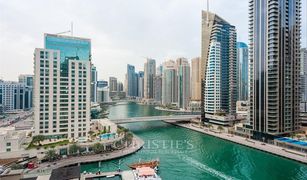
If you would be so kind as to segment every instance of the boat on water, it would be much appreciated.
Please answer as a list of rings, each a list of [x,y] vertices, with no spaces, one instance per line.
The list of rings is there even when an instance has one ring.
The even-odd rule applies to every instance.
[[[156,172],[153,168],[147,167],[142,167],[138,168],[135,168],[137,169],[133,170],[134,179],[137,180],[162,180],[160,176],[158,176]]]
[[[141,162],[135,163],[128,165],[131,169],[141,168],[144,167],[148,167],[154,169],[158,169],[159,164],[159,160],[152,160],[154,161]]]

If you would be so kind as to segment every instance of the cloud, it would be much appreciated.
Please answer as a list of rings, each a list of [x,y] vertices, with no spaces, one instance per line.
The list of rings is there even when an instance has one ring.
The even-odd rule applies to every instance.
[[[156,59],[158,64],[166,59],[184,56],[188,58],[192,58],[200,55],[201,21],[201,10],[205,8],[205,1],[197,0],[131,0],[127,1],[123,0],[93,0],[89,1],[79,0],[29,0],[25,1],[15,0],[0,0],[0,52],[1,56],[0,63],[0,77],[9,80],[16,80],[20,73],[33,73],[33,52],[35,47],[43,47],[43,33],[56,33],[69,30],[71,21],[74,21],[74,35],[92,39],[92,49],[93,63],[97,66],[99,79],[108,79],[109,76],[115,76],[123,81],[127,63],[135,65],[137,70],[142,70],[145,59],[143,57],[151,57]],[[248,22],[248,0],[216,0],[211,1],[210,10],[218,14],[230,23],[236,26],[238,33],[238,40],[247,42]],[[306,19],[303,26],[306,30]],[[304,10],[306,13],[306,4]],[[304,37],[306,41],[306,32]]]

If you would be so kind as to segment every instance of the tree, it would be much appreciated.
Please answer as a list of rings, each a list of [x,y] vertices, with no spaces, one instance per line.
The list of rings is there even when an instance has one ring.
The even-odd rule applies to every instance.
[[[80,149],[80,148],[77,144],[73,144],[69,146],[69,153],[70,155],[74,155],[78,154],[78,153]]]
[[[33,136],[32,141],[33,144],[36,144],[41,145],[41,141],[43,141],[47,138],[45,136],[41,135],[35,135],[37,136]]]
[[[212,124],[208,124],[208,128],[211,129],[213,128],[213,125]]]
[[[89,131],[88,133],[90,136],[91,138],[93,136],[95,132],[93,131]]]
[[[219,125],[217,128],[221,134],[221,130],[222,131],[225,129],[223,127]]]
[[[133,136],[134,135],[130,132],[126,133],[125,134],[124,140],[125,138],[125,140],[128,144],[129,146],[132,142]]]
[[[45,156],[45,160],[46,159],[49,161],[53,161],[57,159],[58,157],[58,155],[54,149],[51,149],[47,151]]]
[[[100,143],[95,143],[92,147],[92,148],[94,152],[94,153],[98,154],[102,152],[104,150],[104,146]]]
[[[21,164],[14,164],[9,167],[13,170],[21,169],[24,169],[24,166]]]

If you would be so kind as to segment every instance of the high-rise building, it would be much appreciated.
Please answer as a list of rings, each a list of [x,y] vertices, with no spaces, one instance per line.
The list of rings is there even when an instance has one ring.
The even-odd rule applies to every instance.
[[[176,63],[172,60],[170,60],[163,63],[163,67],[162,86],[162,104],[164,105],[168,105],[173,104],[178,102],[178,97],[177,74],[177,70]]]
[[[157,67],[156,72],[156,76],[162,76],[163,72],[163,65],[161,64]]]
[[[199,57],[195,58],[194,57],[191,61],[192,72],[191,73],[191,100],[194,101],[201,101],[201,62]]]
[[[34,76],[32,75],[21,74],[18,78],[18,82],[24,84],[26,87],[26,95],[25,93],[26,98],[28,101],[26,103],[26,107],[28,108],[32,108],[33,106],[33,80]]]
[[[109,77],[109,90],[110,92],[114,92],[117,91],[117,78],[113,77]]]
[[[307,50],[306,48],[302,48],[301,51],[301,67],[300,71],[301,81],[301,101],[303,102],[307,102]]]
[[[49,136],[50,138],[55,137],[73,138],[86,137],[90,129],[90,120],[91,80],[91,40],[89,39],[67,36],[59,35],[45,34],[45,49],[36,48],[34,54],[34,108],[35,130],[35,134],[39,134]]]
[[[138,93],[137,89],[138,89],[137,85],[138,87],[137,79],[138,81],[137,74],[135,71],[135,67],[132,65],[128,64],[127,66],[126,83],[126,92],[128,97],[137,97]]]
[[[207,11],[202,11],[202,49],[201,56],[202,78],[202,116],[204,121],[210,121],[205,116],[205,114],[209,114],[213,115],[221,112],[227,114],[236,114],[236,94],[237,96],[236,87],[236,37],[236,31],[235,27],[227,22],[217,15]]]
[[[191,96],[190,95],[190,80],[191,82],[190,75],[190,66],[188,60],[185,58],[178,58],[176,61],[177,65],[177,69],[178,91],[178,107],[183,109],[187,109],[190,101]]]
[[[118,92],[123,92],[124,90],[123,83],[121,82],[119,82],[117,83],[118,87],[117,88]]]
[[[237,100],[240,101],[247,101],[248,99],[248,47],[245,43],[241,42],[238,42],[237,45],[237,71],[236,69],[237,75]]]
[[[155,102],[160,104],[162,101],[162,75],[156,75],[154,78],[154,100]]]
[[[0,105],[2,105],[2,108],[4,112],[18,110],[27,110],[31,108],[32,108],[32,87],[30,87],[23,83],[12,82],[8,81],[4,81],[0,80]]]
[[[105,87],[101,88],[98,88],[97,91],[97,102],[100,103],[109,102],[110,100],[109,92],[109,88]]]
[[[97,80],[97,88],[103,88],[108,86],[108,81],[103,80],[99,80],[98,82]]]
[[[92,63],[91,65],[91,77],[90,75],[91,81],[91,102],[97,102],[97,75],[98,77],[97,73],[98,75],[96,68]]]
[[[299,88],[300,80],[299,76],[300,68],[300,28],[301,0],[249,0],[249,50],[249,74],[250,92],[249,101],[250,105],[249,112],[249,124],[253,132],[253,138],[260,139],[282,134],[294,132],[299,128],[300,92]]]
[[[142,71],[140,71],[138,77],[138,97],[143,98],[144,98],[144,72]]]
[[[33,77],[35,76],[26,74],[21,74],[20,76],[19,74],[18,81],[18,82],[24,84],[29,87],[33,88]]]
[[[153,84],[154,78],[156,74],[156,63],[154,59],[147,59],[147,60],[144,65],[144,98],[147,99],[153,99],[154,97],[154,88]]]

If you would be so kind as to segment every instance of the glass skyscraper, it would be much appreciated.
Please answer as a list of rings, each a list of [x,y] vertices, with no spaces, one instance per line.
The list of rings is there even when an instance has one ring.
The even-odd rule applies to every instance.
[[[236,85],[237,78],[236,77],[236,59],[237,61],[236,52],[236,31],[235,27],[227,22],[217,15],[203,10],[202,17],[202,53],[201,57],[202,77],[202,114],[203,120],[207,121],[204,114],[216,114],[220,112],[227,114],[235,114],[236,110],[236,102],[237,98]]]
[[[135,67],[132,65],[128,64],[127,66],[126,83],[126,90],[127,96],[132,97],[137,97],[138,95],[138,75],[135,71]]]
[[[50,34],[45,34],[44,40],[45,44],[45,49],[47,49],[60,50],[61,76],[68,76],[68,61],[71,60],[91,61],[91,43],[90,39],[74,37],[70,36],[66,36]]]
[[[249,38],[250,42],[249,65],[249,83],[250,91],[249,100],[250,104],[249,115],[249,125],[253,132],[253,137],[257,139],[270,138],[275,135],[286,134],[298,130],[299,126],[299,115],[300,93],[299,87],[300,81],[300,28],[301,0],[249,0]]]
[[[237,45],[237,100],[240,101],[247,101],[248,99],[248,47],[245,43],[241,42],[238,42]]]

